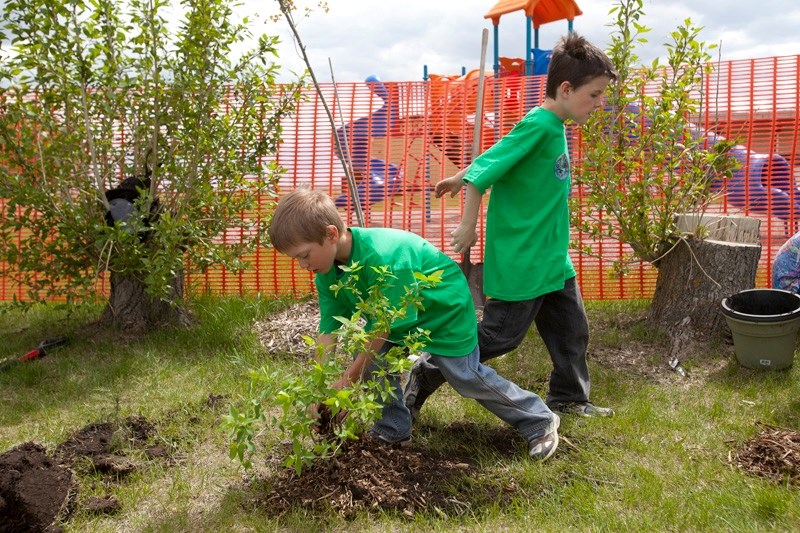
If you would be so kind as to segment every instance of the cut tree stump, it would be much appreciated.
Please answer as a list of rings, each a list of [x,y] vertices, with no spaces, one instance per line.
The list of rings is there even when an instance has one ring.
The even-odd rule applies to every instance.
[[[111,289],[108,301],[101,315],[99,322],[103,326],[132,335],[139,335],[167,325],[186,326],[192,324],[191,316],[183,301],[184,281],[182,273],[173,277],[169,300],[164,300],[153,297],[147,293],[145,285],[140,279],[133,275],[112,272],[110,278]]]
[[[705,238],[685,237],[664,257],[657,264],[658,276],[649,316],[650,323],[669,333],[672,338],[671,356],[678,356],[686,344],[694,340],[724,339],[730,334],[720,307],[721,300],[743,290],[754,288],[761,251],[759,236],[760,220],[742,216],[686,215],[678,216],[677,223],[682,235],[693,234],[699,225],[705,228],[697,233]]]

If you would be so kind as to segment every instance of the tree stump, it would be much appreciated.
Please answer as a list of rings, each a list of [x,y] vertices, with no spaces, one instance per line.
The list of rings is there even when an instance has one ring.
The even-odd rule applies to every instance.
[[[111,272],[110,278],[111,290],[108,302],[100,318],[100,323],[105,326],[131,334],[140,334],[161,326],[169,324],[185,326],[191,324],[191,318],[183,303],[184,285],[182,273],[175,276],[171,285],[172,289],[168,300],[155,298],[146,292],[144,283],[134,275]]]
[[[719,305],[723,298],[755,286],[755,279],[761,253],[758,230],[760,223],[759,219],[737,216],[709,216],[685,215],[678,218],[678,227],[685,233],[693,232],[701,224],[706,238],[685,237],[664,257],[657,263],[658,276],[649,316],[650,323],[669,333],[672,338],[672,352],[680,352],[687,341],[695,339],[723,339],[728,336],[728,328]]]

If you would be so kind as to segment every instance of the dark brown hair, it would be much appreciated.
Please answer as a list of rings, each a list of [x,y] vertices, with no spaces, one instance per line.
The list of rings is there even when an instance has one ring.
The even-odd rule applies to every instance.
[[[548,67],[546,86],[546,96],[550,98],[556,98],[558,87],[566,80],[576,89],[600,76],[605,76],[614,81],[618,76],[610,60],[603,51],[575,32],[570,32],[559,40],[553,50]]]

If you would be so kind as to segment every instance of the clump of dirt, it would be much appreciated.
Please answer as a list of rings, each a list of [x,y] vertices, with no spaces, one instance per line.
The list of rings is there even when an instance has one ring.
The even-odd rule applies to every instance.
[[[104,496],[94,496],[87,499],[83,504],[83,508],[87,513],[97,515],[106,515],[115,514],[121,510],[122,508],[120,501],[116,497],[109,495]]]
[[[77,485],[71,471],[47,455],[44,447],[34,442],[26,442],[0,455],[0,531],[10,531],[23,533],[47,531],[52,532],[61,530],[53,523],[60,518],[66,518],[74,508]]]
[[[136,462],[124,455],[116,452],[124,448],[142,448],[155,432],[154,426],[141,417],[129,417],[120,424],[109,422],[102,422],[88,425],[74,434],[56,448],[55,456],[64,464],[77,468],[88,459],[91,468],[98,472],[121,478],[135,471],[137,467]]]
[[[781,483],[787,483],[800,486],[800,431],[758,423],[762,430],[759,434],[745,442],[740,448],[736,455],[737,466],[746,473],[766,478]]]
[[[60,531],[55,521],[67,519],[76,506],[78,487],[74,474],[83,471],[101,472],[108,475],[114,480],[118,480],[136,470],[138,463],[123,454],[122,450],[145,447],[149,439],[155,432],[155,427],[142,417],[130,417],[120,423],[104,422],[91,424],[79,430],[58,446],[51,458],[42,445],[32,442],[25,443],[0,455],[0,531],[30,532],[51,531]],[[109,496],[87,500],[88,511],[94,513],[119,511],[119,503]],[[156,449],[152,454],[149,447],[146,452],[149,457],[159,457]]]
[[[389,511],[412,517],[418,513],[428,513],[443,516],[458,516],[475,511],[477,507],[509,501],[516,489],[516,483],[505,480],[502,484],[483,479],[478,482],[479,471],[472,463],[472,459],[458,451],[448,452],[446,456],[408,443],[389,445],[370,437],[348,442],[335,458],[317,461],[297,476],[294,471],[282,467],[278,458],[273,459],[278,474],[264,481],[273,489],[253,503],[272,516],[280,516],[294,509],[325,514],[334,512],[345,518],[350,518],[360,511]],[[519,436],[510,430],[483,435],[490,447],[519,454]],[[448,436],[461,434],[465,439],[476,436],[476,428],[469,424],[455,424],[446,429]]]

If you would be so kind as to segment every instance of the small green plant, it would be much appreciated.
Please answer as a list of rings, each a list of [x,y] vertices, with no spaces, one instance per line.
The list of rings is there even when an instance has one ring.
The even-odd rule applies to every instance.
[[[651,30],[640,22],[643,15],[643,0],[621,0],[610,12],[617,15],[608,54],[618,72],[618,81],[610,87],[605,109],[597,111],[583,130],[584,148],[580,162],[575,170],[576,184],[582,187],[583,194],[573,199],[573,225],[599,242],[609,237],[631,246],[631,256],[617,261],[613,270],[620,275],[625,274],[628,263],[642,260],[658,266],[658,260],[671,249],[680,237],[676,224],[676,216],[685,213],[702,213],[715,194],[712,184],[731,175],[737,163],[728,153],[734,142],[721,140],[709,146],[699,128],[704,77],[712,72],[710,51],[716,47],[697,40],[701,30],[688,19],[669,35],[673,42],[665,44],[668,56],[667,66],[655,59],[650,66],[639,66],[635,48],[646,40],[645,34]],[[592,244],[580,248],[585,254],[598,255]]]
[[[295,468],[298,475],[315,459],[333,457],[346,441],[355,439],[380,418],[383,406],[398,393],[390,386],[389,375],[408,371],[412,363],[407,356],[423,349],[430,332],[419,329],[409,332],[404,338],[402,346],[396,344],[384,353],[370,353],[376,358],[378,371],[347,387],[338,389],[333,386],[356,354],[369,351],[379,332],[391,331],[393,323],[404,318],[410,309],[423,310],[422,290],[437,284],[441,279],[441,270],[429,275],[415,273],[416,284],[406,287],[400,302],[392,302],[385,294],[397,278],[388,267],[370,267],[377,278],[364,295],[356,285],[365,267],[357,263],[341,267],[348,275],[330,288],[335,292],[350,291],[357,301],[355,313],[349,317],[336,317],[342,325],[336,333],[338,354],[330,354],[328,348],[309,338],[305,341],[315,349],[315,362],[308,370],[288,376],[262,368],[250,372],[250,388],[242,409],[233,405],[221,424],[228,433],[231,458],[237,460],[246,468],[252,467],[251,457],[258,454],[256,438],[262,425],[274,428],[293,445],[283,465]],[[279,414],[270,413],[269,405],[277,406]]]

